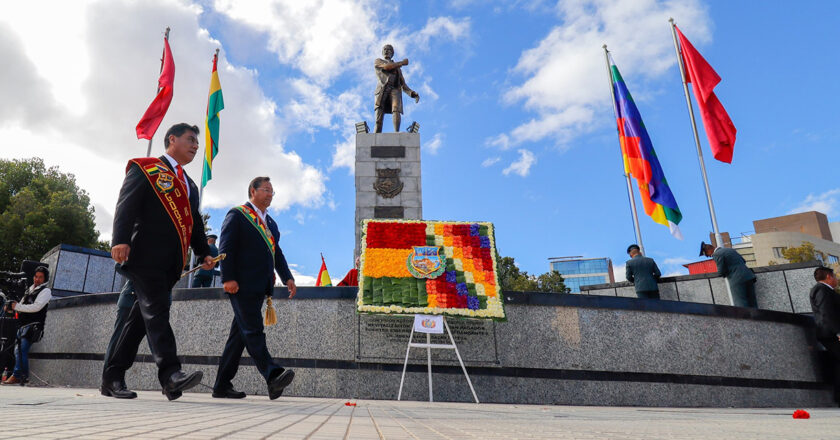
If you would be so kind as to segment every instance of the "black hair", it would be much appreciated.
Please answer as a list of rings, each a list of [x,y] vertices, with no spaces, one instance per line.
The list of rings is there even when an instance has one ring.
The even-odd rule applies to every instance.
[[[45,282],[49,281],[49,270],[44,266],[40,266],[35,269],[35,270],[33,274],[34,277],[34,273],[39,273],[39,272],[43,274],[45,279]]]
[[[824,280],[830,275],[834,273],[833,269],[823,266],[819,266],[821,267],[816,268],[814,272],[814,276],[815,280],[819,282]]]
[[[184,134],[185,131],[190,130],[194,132],[198,136],[200,132],[198,126],[185,123],[178,123],[169,128],[166,133],[164,137],[164,144],[165,148],[168,148],[170,142],[169,140],[169,136],[172,135],[179,137]]]
[[[628,246],[626,253],[629,254],[634,249],[639,250],[640,252],[640,247],[636,244],[630,244],[632,245]]]

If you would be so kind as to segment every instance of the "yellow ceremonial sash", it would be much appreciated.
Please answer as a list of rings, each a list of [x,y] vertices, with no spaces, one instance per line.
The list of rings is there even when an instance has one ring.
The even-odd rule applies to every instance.
[[[275,250],[275,239],[272,233],[268,229],[267,224],[263,222],[254,209],[247,205],[242,205],[234,208],[236,209],[245,216],[249,223],[256,228],[258,232],[266,244],[272,256],[274,256]]]

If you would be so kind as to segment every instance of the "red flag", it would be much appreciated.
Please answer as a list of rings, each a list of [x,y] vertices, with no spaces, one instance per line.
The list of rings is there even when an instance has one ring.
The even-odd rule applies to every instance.
[[[715,158],[721,162],[731,163],[736,135],[736,129],[725,109],[717,98],[713,90],[721,79],[714,70],[681,32],[677,27],[676,29],[680,43],[683,60],[686,70],[686,82],[692,82],[694,94],[699,106],[701,115],[711,149]]]
[[[165,38],[161,73],[159,79],[159,92],[146,111],[139,122],[136,127],[137,139],[151,139],[155,133],[167,111],[173,97],[173,87],[174,83],[175,67],[168,40]]]

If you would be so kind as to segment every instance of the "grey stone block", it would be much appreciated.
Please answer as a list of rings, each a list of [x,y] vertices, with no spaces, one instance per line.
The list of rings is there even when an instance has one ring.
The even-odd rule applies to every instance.
[[[604,289],[589,290],[581,293],[585,295],[611,296],[617,296],[616,288],[602,288]]]
[[[106,257],[91,255],[88,262],[84,284],[84,293],[103,293],[112,291],[114,271],[114,261]]]
[[[402,195],[398,194],[397,196],[390,198],[385,198],[381,196],[377,195],[376,198],[376,206],[402,206]]]
[[[635,293],[635,288],[632,286],[628,286],[624,287],[620,287],[616,288],[616,294],[620,297],[637,298],[636,291]]]
[[[86,272],[89,256],[90,255],[66,251],[61,251],[59,255],[56,268],[51,272],[54,279],[53,288],[78,292],[83,292]]]
[[[419,162],[421,159],[420,149],[419,146],[417,147],[406,147],[406,160],[411,161],[415,161]]]
[[[809,296],[810,290],[816,282],[813,277],[814,267],[800,269],[786,270],[785,275],[792,302],[795,313],[812,313]]]
[[[401,194],[402,205],[406,207],[418,208],[422,207],[422,201],[419,193],[415,192],[411,192],[403,191]]]
[[[390,146],[401,146],[400,137],[402,133],[395,133],[392,132],[388,133],[378,133],[374,134],[375,138],[373,145]]]
[[[786,312],[794,312],[788,292],[783,271],[776,272],[772,272],[756,273],[757,279],[755,287],[757,303],[759,309],[763,309],[776,310]]]
[[[679,301],[678,294],[675,282],[666,282],[662,283],[659,283],[658,286],[660,294],[660,299],[665,300],[675,301]]]
[[[375,206],[377,198],[376,192],[372,191],[357,191],[357,195],[356,198],[358,206]]]
[[[360,148],[369,147],[375,144],[376,134],[374,133],[356,133],[356,142],[357,150]]]
[[[408,147],[415,147],[419,148],[421,144],[420,135],[419,133],[401,133],[402,138],[401,141],[401,145]]]
[[[376,177],[375,167],[374,162],[361,162],[357,161],[355,169],[355,176]]]
[[[709,282],[707,279],[695,280],[677,281],[677,287],[679,291],[680,300],[690,302],[705,303],[709,304],[713,303],[712,299],[712,295]]]
[[[407,219],[422,219],[422,208],[414,207],[406,207],[404,211],[404,218]]]
[[[725,278],[719,277],[708,279],[708,281],[711,287],[713,296],[714,303],[720,305],[732,305],[729,296],[727,289],[727,282]]]

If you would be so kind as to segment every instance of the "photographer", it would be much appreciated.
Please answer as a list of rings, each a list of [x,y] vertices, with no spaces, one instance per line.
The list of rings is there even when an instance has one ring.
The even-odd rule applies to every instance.
[[[4,385],[13,384],[23,385],[28,382],[29,371],[28,354],[32,344],[39,341],[43,335],[45,319],[49,302],[51,298],[51,290],[45,286],[50,276],[47,268],[40,266],[35,271],[33,279],[33,285],[26,290],[20,302],[11,301],[5,308],[17,312],[19,316],[20,327],[17,333],[16,361],[13,375],[3,382]]]

